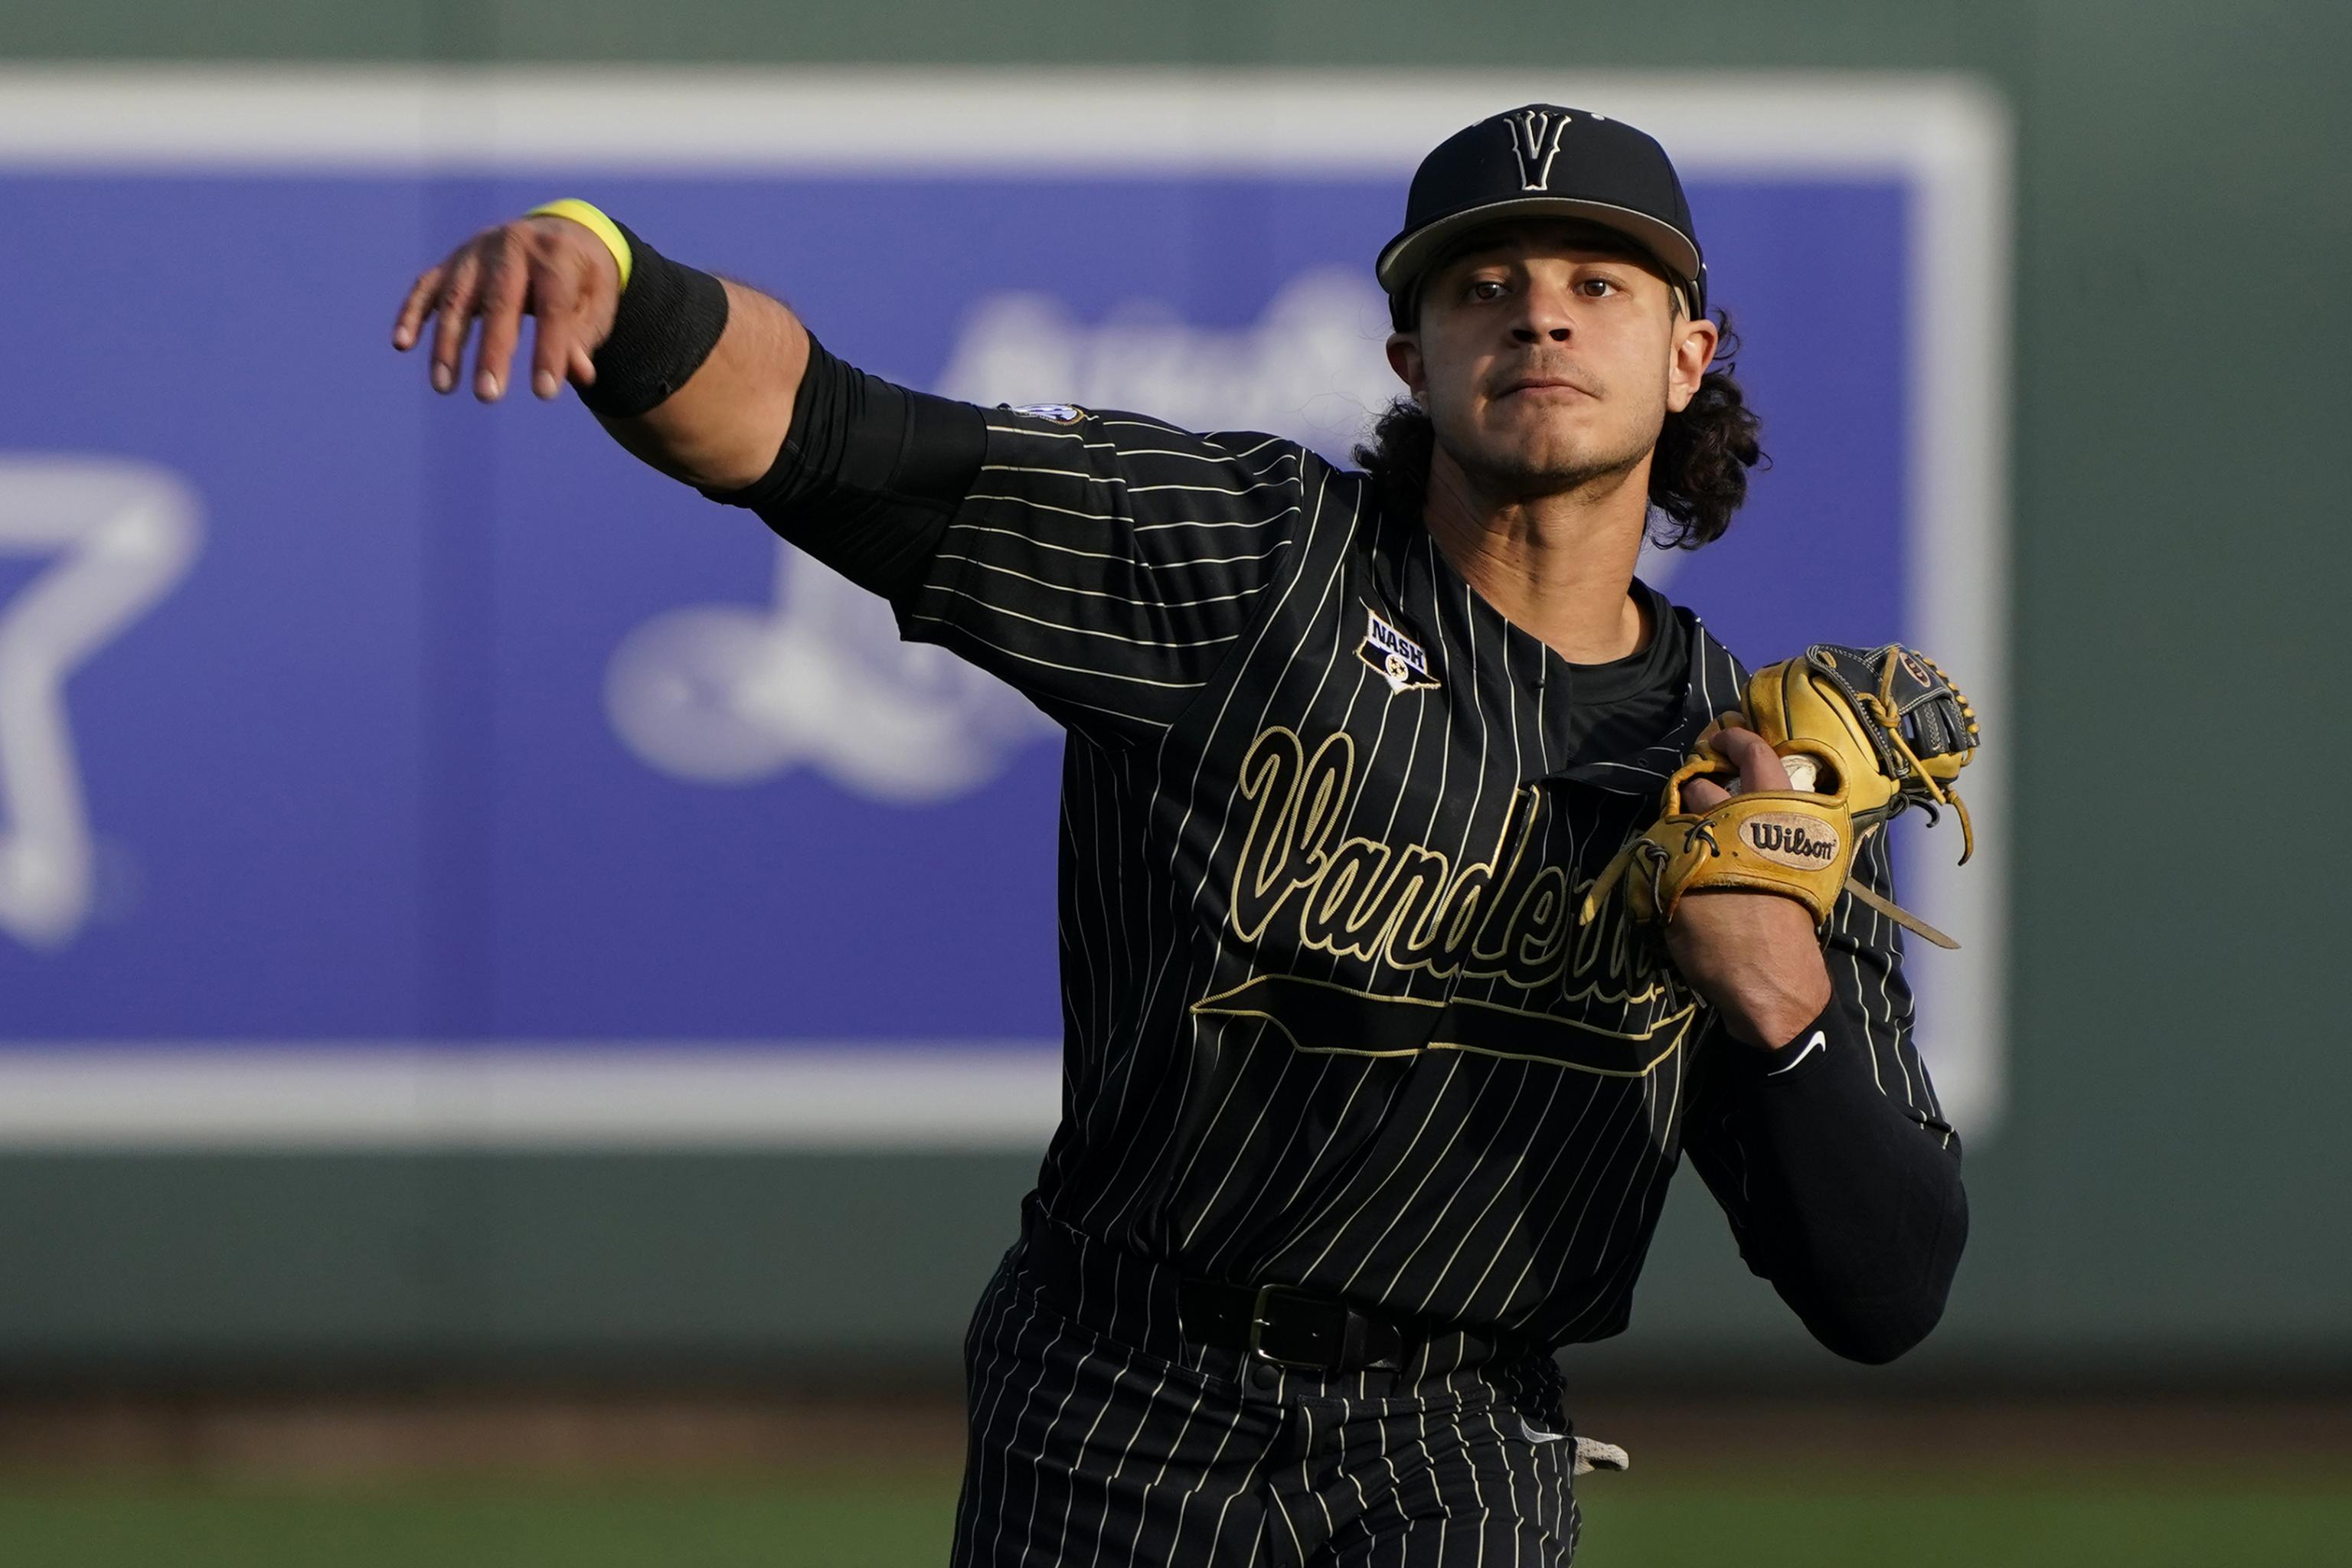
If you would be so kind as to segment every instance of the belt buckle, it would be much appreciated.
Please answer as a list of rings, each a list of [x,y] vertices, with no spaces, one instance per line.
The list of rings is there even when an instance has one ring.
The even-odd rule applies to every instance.
[[[1264,1332],[1268,1324],[1267,1311],[1269,1298],[1278,1293],[1312,1301],[1318,1300],[1310,1293],[1279,1284],[1266,1284],[1259,1287],[1253,1303],[1247,1338],[1247,1351],[1253,1357],[1287,1369],[1321,1372],[1329,1370],[1335,1363],[1286,1358],[1265,1349],[1263,1342]]]

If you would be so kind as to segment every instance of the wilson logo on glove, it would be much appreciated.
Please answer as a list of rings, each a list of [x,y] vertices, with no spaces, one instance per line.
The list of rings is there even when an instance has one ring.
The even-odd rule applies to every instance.
[[[1740,837],[1756,852],[1769,860],[1804,869],[1837,859],[1841,846],[1840,837],[1830,825],[1789,813],[1750,817],[1740,825]]]

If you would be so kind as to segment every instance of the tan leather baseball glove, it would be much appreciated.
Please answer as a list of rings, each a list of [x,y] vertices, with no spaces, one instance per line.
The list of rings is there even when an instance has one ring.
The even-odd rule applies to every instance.
[[[1663,924],[1684,897],[1697,891],[1734,889],[1776,893],[1802,902],[1821,926],[1843,889],[1938,945],[1957,947],[1957,942],[1850,878],[1853,857],[1860,840],[1911,805],[1936,814],[1948,805],[1961,819],[1964,864],[1973,849],[1972,825],[1952,784],[1979,743],[1974,709],[1931,658],[1895,644],[1870,651],[1823,644],[1753,674],[1743,695],[1744,720],[1785,760],[1792,788],[1738,794],[1708,812],[1685,811],[1681,792],[1695,778],[1710,778],[1738,792],[1738,771],[1706,743],[1718,727],[1711,724],[1664,789],[1661,818],[1618,854],[1591,886],[1580,908],[1580,923],[1589,923],[1622,882],[1635,920]]]

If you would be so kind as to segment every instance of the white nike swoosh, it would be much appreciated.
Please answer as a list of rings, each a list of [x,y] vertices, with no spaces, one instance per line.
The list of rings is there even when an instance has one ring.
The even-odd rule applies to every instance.
[[[1815,1049],[1826,1047],[1825,1033],[1817,1028],[1795,1057],[1781,1066],[1769,1070],[1766,1076],[1777,1076],[1792,1069]]]

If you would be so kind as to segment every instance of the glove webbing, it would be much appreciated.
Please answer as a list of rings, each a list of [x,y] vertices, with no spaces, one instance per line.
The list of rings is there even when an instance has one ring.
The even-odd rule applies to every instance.
[[[1878,691],[1847,689],[1858,706],[1878,723],[1885,734],[1936,805],[1950,805],[1958,815],[1962,828],[1964,847],[1958,864],[1965,865],[1973,854],[1972,824],[1965,803],[1953,789],[1939,784],[1905,737],[1900,714],[1892,699],[1900,658],[1892,656],[1886,659]],[[1944,946],[1958,947],[1956,942],[1898,910],[1850,879],[1848,886],[1863,895],[1865,900]],[[1973,710],[1940,667],[1924,653],[1915,655],[1950,689],[1966,721],[1973,722]],[[1937,814],[1929,807],[1931,825]]]

